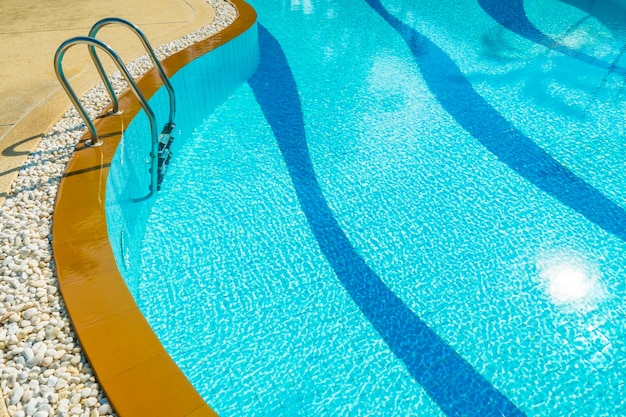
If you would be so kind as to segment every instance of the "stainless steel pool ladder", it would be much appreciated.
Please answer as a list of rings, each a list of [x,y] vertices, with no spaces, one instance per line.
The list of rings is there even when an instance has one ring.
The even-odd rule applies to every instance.
[[[111,99],[113,107],[110,114],[120,114],[118,100],[108,77],[96,52],[96,47],[105,51],[114,62],[143,108],[149,120],[152,140],[151,145],[151,180],[149,197],[158,190],[171,156],[170,149],[173,140],[172,135],[176,107],[174,90],[160,63],[147,39],[138,27],[126,20],[115,17],[102,19],[92,26],[88,36],[80,36],[69,39],[62,43],[57,50],[54,59],[56,76],[86,125],[90,132],[91,139],[85,143],[89,146],[100,146],[102,143],[94,126],[86,111],[65,77],[62,66],[62,59],[69,48],[79,44],[88,44],[90,54],[94,63]],[[169,94],[170,109],[169,118],[160,135],[157,134],[155,114],[144,97],[119,55],[110,46],[95,38],[101,28],[111,24],[123,25],[131,29],[140,39],[158,71]]]

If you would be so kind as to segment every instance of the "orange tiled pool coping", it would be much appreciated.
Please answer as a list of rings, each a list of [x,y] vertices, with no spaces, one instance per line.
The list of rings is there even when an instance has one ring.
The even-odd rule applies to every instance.
[[[196,417],[217,415],[202,399],[166,352],[138,308],[117,268],[108,237],[104,203],[106,182],[110,164],[120,140],[123,126],[128,126],[141,107],[130,91],[120,97],[120,107],[125,112],[120,116],[99,118],[94,122],[104,145],[94,148],[84,146],[87,136],[81,140],[74,153],[59,187],[53,220],[52,245],[59,284],[67,310],[83,349],[107,397],[120,417],[162,416],[166,417],[191,416]],[[195,59],[233,39],[251,27],[256,21],[256,12],[242,0],[231,0],[240,14],[232,25],[208,39],[197,43],[165,59],[162,64],[169,77]],[[138,85],[147,98],[151,97],[162,84],[154,68],[138,80]]]

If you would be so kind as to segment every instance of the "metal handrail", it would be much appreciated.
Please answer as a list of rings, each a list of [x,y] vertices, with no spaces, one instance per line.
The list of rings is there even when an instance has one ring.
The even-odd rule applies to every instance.
[[[176,106],[174,90],[165,72],[154,51],[143,32],[135,25],[127,20],[115,17],[109,17],[96,22],[89,31],[88,37],[95,38],[100,29],[108,25],[115,24],[125,26],[132,30],[139,38],[158,71],[161,78],[169,94],[170,112],[168,124],[173,127],[176,110]],[[97,55],[94,47],[90,45],[89,51],[93,61],[110,95],[113,105],[112,113],[119,114],[119,107],[117,98],[110,83],[100,60]]]
[[[149,119],[152,139],[151,155],[151,183],[150,187],[151,195],[157,191],[158,181],[158,134],[155,115],[124,64],[116,52],[110,47],[102,41],[89,37],[79,36],[67,40],[60,45],[55,54],[54,60],[56,76],[66,92],[90,131],[92,138],[90,146],[98,146],[103,143],[99,138],[96,130],[86,111],[65,77],[62,66],[62,59],[68,49],[78,44],[85,44],[91,47],[97,47],[105,51],[114,62],[128,83],[131,89],[139,101]]]

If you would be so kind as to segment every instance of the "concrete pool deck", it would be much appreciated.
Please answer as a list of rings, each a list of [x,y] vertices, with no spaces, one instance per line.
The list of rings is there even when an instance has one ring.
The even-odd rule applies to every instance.
[[[0,206],[10,193],[11,186],[29,153],[36,148],[40,140],[71,105],[55,76],[53,61],[55,51],[62,42],[74,36],[86,36],[91,26],[102,17],[119,17],[127,19],[139,26],[155,48],[209,24],[215,16],[214,11],[205,0],[113,0],[105,2],[90,0],[77,3],[70,0],[25,0],[18,2],[0,2],[0,12],[4,17],[3,26],[0,30],[0,41],[3,46],[3,57],[0,61],[0,73],[2,77],[0,84],[0,136]],[[85,48],[78,47],[68,51],[63,62],[65,73],[79,97],[100,80]],[[132,32],[122,27],[104,28],[98,37],[112,46],[127,63],[145,53],[142,45]],[[109,71],[114,67],[104,59]]]

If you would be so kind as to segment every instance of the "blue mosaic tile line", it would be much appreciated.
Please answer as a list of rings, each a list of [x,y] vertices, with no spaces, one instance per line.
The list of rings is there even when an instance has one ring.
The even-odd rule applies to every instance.
[[[306,145],[302,114],[295,83],[284,54],[276,40],[263,26],[259,26],[259,38],[261,53],[259,68],[249,82],[273,130],[288,168],[303,210],[322,250],[344,286],[396,355],[404,362],[411,373],[447,415],[465,414],[476,415],[524,415],[520,411],[473,369],[455,352],[440,339],[391,292],[356,253],[334,218],[324,199],[316,179]],[[468,397],[475,394],[477,398]]]

